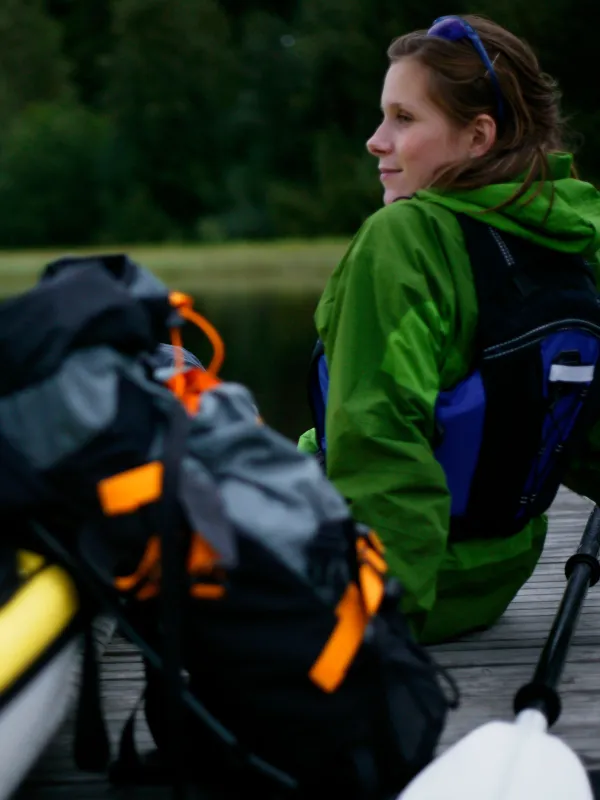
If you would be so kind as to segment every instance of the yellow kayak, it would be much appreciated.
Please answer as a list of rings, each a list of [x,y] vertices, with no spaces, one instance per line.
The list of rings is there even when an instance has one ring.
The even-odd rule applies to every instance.
[[[27,552],[18,552],[16,584],[7,598],[5,591],[0,602],[0,737],[0,800],[10,797],[62,723],[73,699],[78,672],[80,668],[81,638],[75,624],[78,610],[78,596],[73,582],[65,571],[54,565],[47,565],[40,556]]]

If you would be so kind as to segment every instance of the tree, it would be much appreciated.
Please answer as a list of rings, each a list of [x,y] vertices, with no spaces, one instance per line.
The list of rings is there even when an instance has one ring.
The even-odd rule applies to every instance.
[[[72,79],[79,99],[84,105],[97,107],[102,100],[106,79],[106,61],[112,50],[111,23],[112,17],[111,0],[46,0],[46,10],[58,23],[62,33],[62,50],[64,57],[70,62]]]
[[[68,67],[61,54],[59,25],[50,18],[39,0],[3,0],[0,4],[0,109],[0,131],[6,131],[14,117],[31,103],[52,101],[64,98],[69,94]]]
[[[31,105],[14,121],[4,139],[0,155],[0,243],[4,246],[32,246],[84,244],[94,240],[102,224],[104,213],[104,198],[109,189],[107,185],[108,166],[112,135],[106,120],[71,103]]]
[[[599,114],[594,87],[596,7],[591,0],[527,0],[479,0],[477,7],[460,0],[450,10],[442,0],[275,0],[0,0],[0,199],[6,212],[0,227],[2,241],[33,241],[95,238],[129,240],[261,238],[352,233],[382,201],[375,165],[363,146],[380,119],[379,99],[390,40],[410,30],[426,27],[447,11],[484,13],[530,41],[544,68],[558,79],[572,130],[583,135],[577,159],[583,177],[600,179]],[[78,168],[90,192],[98,192],[78,209],[71,227],[55,218],[53,208],[74,191]]]
[[[311,137],[302,126],[302,119],[298,115],[298,103],[304,90],[305,68],[297,55],[293,27],[276,14],[260,11],[250,11],[241,20],[236,52],[240,75],[236,97],[224,117],[225,142],[229,156],[224,176],[227,192],[225,211],[218,216],[220,228],[228,235],[250,238],[272,236],[276,231],[277,221],[273,218],[269,201],[271,189],[284,176],[290,180],[303,182],[307,177],[307,165],[312,146]]]
[[[222,177],[228,156],[222,145],[222,118],[235,90],[235,76],[227,19],[215,0],[114,0],[115,51],[110,63],[106,102],[115,119],[120,134],[132,148],[136,163],[135,175],[149,190],[154,201],[168,216],[178,221],[184,234],[191,235],[199,217],[217,209],[223,194]]]

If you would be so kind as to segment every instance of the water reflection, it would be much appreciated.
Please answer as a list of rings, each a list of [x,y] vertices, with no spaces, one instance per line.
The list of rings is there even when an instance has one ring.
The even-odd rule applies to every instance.
[[[306,378],[309,359],[316,337],[313,318],[318,296],[313,293],[306,294],[222,295],[212,293],[205,296],[195,296],[195,306],[219,331],[225,342],[226,356],[221,377],[243,383],[253,391],[264,420],[274,428],[294,439],[311,425],[307,402]],[[185,345],[205,363],[210,358],[210,348],[201,332],[197,332],[192,326],[186,326],[184,333]]]

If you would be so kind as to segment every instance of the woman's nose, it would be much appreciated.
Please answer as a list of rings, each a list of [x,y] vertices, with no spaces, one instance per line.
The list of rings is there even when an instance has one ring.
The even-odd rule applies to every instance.
[[[382,129],[384,125],[380,125],[367,142],[366,145],[368,151],[371,155],[376,156],[386,155],[390,153],[392,149],[392,142]]]

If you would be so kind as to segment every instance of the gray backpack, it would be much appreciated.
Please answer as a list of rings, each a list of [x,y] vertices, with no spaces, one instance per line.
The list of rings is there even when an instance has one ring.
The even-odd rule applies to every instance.
[[[438,681],[437,666],[414,640],[398,608],[401,587],[387,576],[383,551],[375,533],[354,523],[347,506],[315,461],[259,419],[252,396],[243,386],[220,382],[213,364],[206,369],[186,361],[175,346],[172,369],[157,361],[161,343],[188,318],[197,319],[183,295],[170,296],[158,281],[123,256],[55,261],[33,290],[0,305],[0,345],[7,367],[0,380],[0,514],[27,531],[28,543],[66,564],[94,609],[102,606],[118,617],[122,632],[138,645],[147,665],[146,712],[169,778],[234,794],[253,784],[268,796],[329,797],[362,800],[393,797],[432,757],[450,706]],[[91,741],[91,712],[82,716],[78,753],[83,766],[105,767],[106,750]],[[114,780],[135,780],[143,774],[132,757],[133,716],[124,734]],[[89,675],[83,695],[91,696]]]

